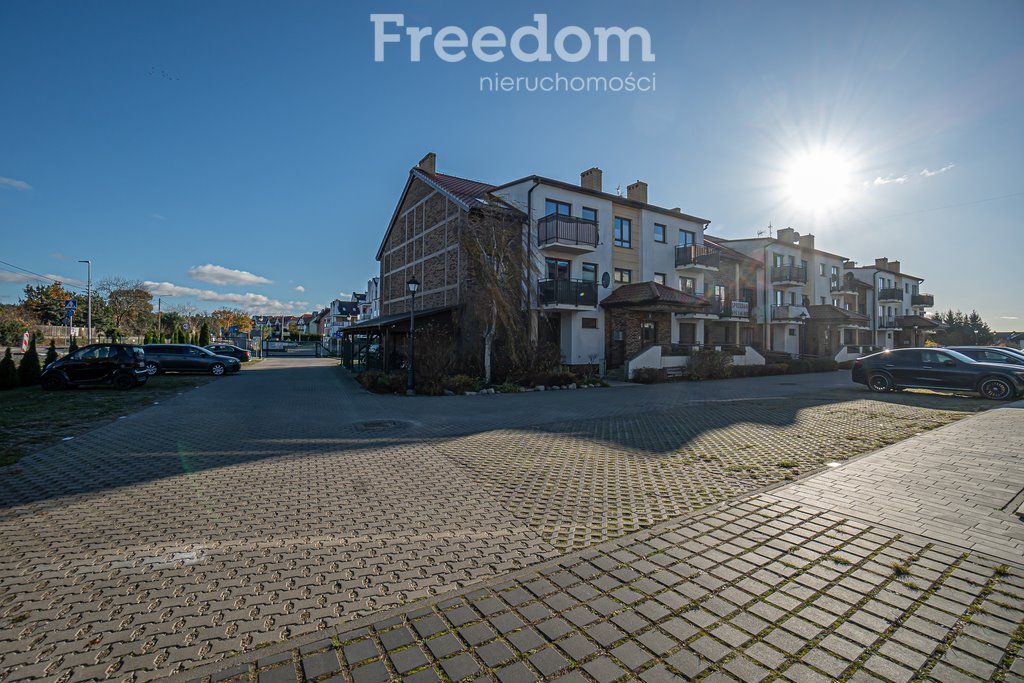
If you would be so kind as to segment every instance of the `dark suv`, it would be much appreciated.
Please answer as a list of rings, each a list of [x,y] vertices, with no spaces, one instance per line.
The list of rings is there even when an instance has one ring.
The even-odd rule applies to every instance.
[[[954,350],[943,348],[911,348],[886,351],[857,359],[852,370],[852,380],[866,385],[873,391],[880,392],[912,388],[975,392],[988,399],[1005,400],[1024,394],[1024,367],[1009,364],[979,362]]]
[[[122,344],[93,344],[79,349],[47,365],[41,376],[41,386],[46,390],[56,390],[71,386],[110,384],[119,389],[129,389],[146,383],[148,376],[143,348],[138,346]]]
[[[218,355],[204,348],[188,344],[150,344],[143,347],[145,351],[145,364],[149,374],[154,375],[160,372],[170,371],[181,372],[207,372],[219,376],[229,372],[239,372],[241,365],[237,359]]]

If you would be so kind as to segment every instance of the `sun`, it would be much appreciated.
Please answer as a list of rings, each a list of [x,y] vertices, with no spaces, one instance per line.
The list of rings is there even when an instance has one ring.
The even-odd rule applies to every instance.
[[[853,175],[850,162],[843,154],[833,149],[817,149],[799,154],[792,159],[785,172],[784,188],[788,200],[801,209],[816,212],[828,211],[837,208],[844,203],[851,191],[853,182]]]

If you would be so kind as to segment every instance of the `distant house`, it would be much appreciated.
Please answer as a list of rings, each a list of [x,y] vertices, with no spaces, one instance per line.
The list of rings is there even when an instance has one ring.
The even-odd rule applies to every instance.
[[[994,344],[1019,349],[1024,345],[1024,332],[994,332]]]

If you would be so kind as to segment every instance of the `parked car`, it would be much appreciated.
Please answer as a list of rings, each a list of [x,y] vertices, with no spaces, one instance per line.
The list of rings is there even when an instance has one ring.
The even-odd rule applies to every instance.
[[[954,346],[950,347],[945,347],[963,354],[979,362],[994,363],[1004,363],[1015,365],[1024,366],[1024,353],[1018,350],[1001,347],[969,346]]]
[[[232,357],[242,362],[247,362],[251,360],[251,352],[245,349],[233,345],[218,343],[205,346],[204,348],[218,355]]]
[[[62,389],[69,386],[80,386],[109,384],[118,389],[128,389],[145,384],[149,376],[147,372],[144,351],[142,347],[124,344],[93,344],[81,348],[47,365],[41,376],[41,386],[48,390]]]
[[[957,351],[945,348],[912,348],[886,351],[857,359],[852,370],[852,381],[867,385],[872,391],[883,392],[908,388],[922,388],[939,390],[976,392],[985,398],[996,400],[1012,399],[1024,393],[1024,367],[1002,363],[979,362]]]
[[[150,375],[168,371],[183,372],[208,372],[215,375],[222,375],[228,372],[239,372],[241,363],[236,359],[226,356],[218,355],[204,348],[188,344],[150,344],[144,346],[145,354],[145,363],[147,370]]]

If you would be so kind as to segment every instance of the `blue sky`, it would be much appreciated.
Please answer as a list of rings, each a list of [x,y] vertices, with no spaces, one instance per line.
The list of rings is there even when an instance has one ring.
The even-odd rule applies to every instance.
[[[1017,2],[616,2],[485,3],[401,2],[92,2],[71,3],[5,2],[0,5],[0,216],[2,261],[42,274],[85,279],[79,259],[92,258],[95,281],[111,274],[164,284],[168,303],[302,311],[364,286],[376,269],[375,252],[410,168],[426,151],[436,151],[440,171],[496,183],[535,173],[575,182],[583,168],[601,166],[607,190],[642,178],[650,185],[650,201],[712,219],[709,235],[753,236],[769,224],[817,234],[818,246],[866,263],[881,255],[902,260],[905,271],[924,277],[940,308],[977,309],[997,329],[1024,329],[1019,283],[1024,187],[1019,169],[1024,154],[1024,4]],[[595,53],[580,63],[442,62],[425,42],[422,62],[410,63],[407,43],[387,46],[383,63],[374,63],[372,12],[404,13],[406,25],[475,29],[491,23],[510,33],[546,12],[552,36],[561,26],[642,26],[650,32],[655,62],[598,63]],[[656,75],[654,93],[481,93],[478,78],[489,75],[546,75],[556,71],[568,75]],[[807,200],[809,182],[817,197],[818,167],[794,174],[809,157],[837,175],[826,205]],[[24,283],[0,263],[0,302],[16,301]]]

